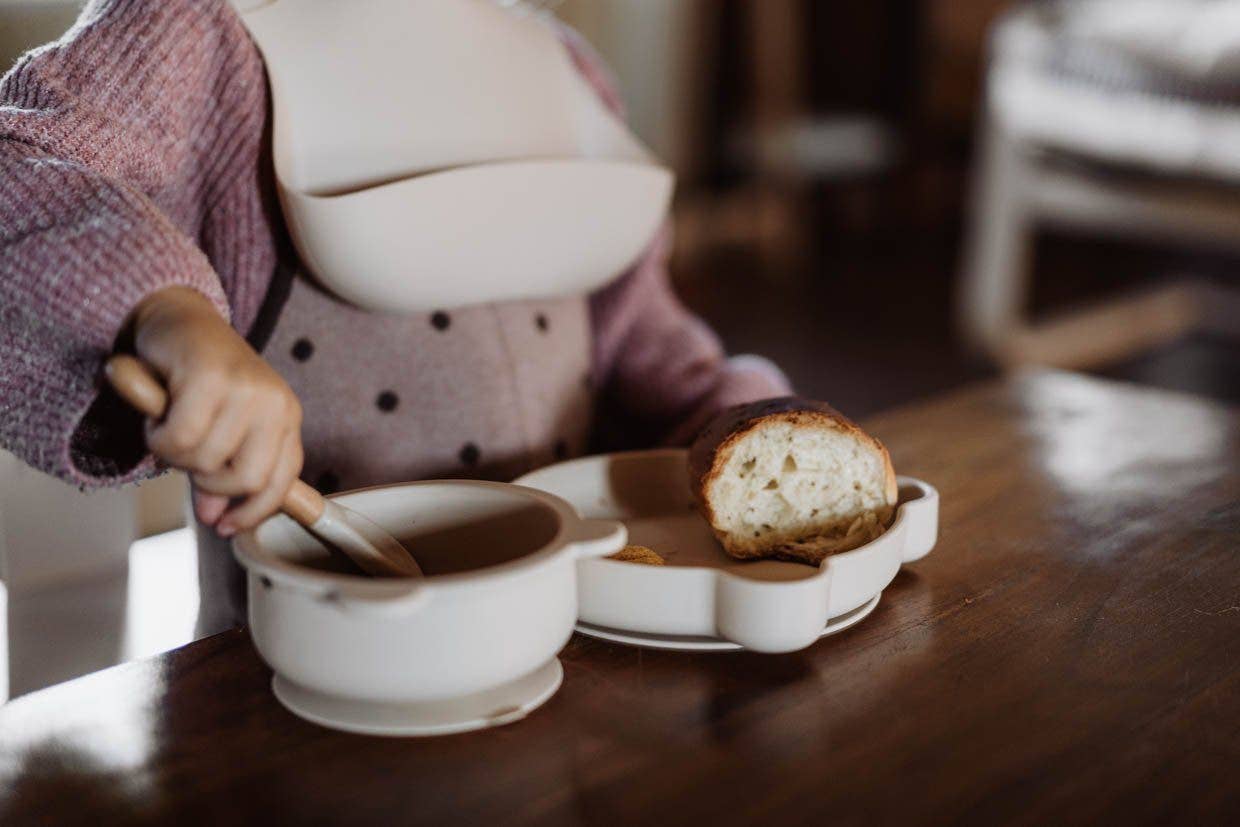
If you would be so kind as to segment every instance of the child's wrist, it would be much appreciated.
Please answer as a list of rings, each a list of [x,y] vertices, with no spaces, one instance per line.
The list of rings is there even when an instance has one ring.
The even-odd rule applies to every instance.
[[[180,286],[174,286],[159,290],[145,297],[132,311],[128,326],[136,336],[146,325],[156,318],[166,319],[170,316],[184,318],[207,316],[221,320],[218,312],[208,298],[194,289]]]

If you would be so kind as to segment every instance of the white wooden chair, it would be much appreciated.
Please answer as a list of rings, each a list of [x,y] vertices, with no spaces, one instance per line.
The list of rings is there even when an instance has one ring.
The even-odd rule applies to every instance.
[[[1234,0],[1067,0],[1020,7],[1001,20],[994,32],[959,302],[961,328],[968,342],[1002,364],[1040,363],[1072,368],[1103,364],[1197,331],[1234,336],[1240,324],[1240,295],[1205,281],[1181,281],[1038,322],[1028,314],[1033,232],[1038,226],[1064,226],[1117,236],[1163,239],[1240,250],[1240,4]]]

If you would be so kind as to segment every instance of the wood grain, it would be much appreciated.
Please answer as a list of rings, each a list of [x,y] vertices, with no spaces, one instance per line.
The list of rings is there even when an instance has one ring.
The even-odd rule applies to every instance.
[[[1240,417],[1231,410],[1188,398],[1058,373],[1036,373],[905,408],[865,424],[890,447],[897,471],[931,480],[942,493],[941,541],[935,552],[899,575],[870,619],[793,656],[689,655],[633,649],[576,637],[563,653],[566,682],[556,697],[524,721],[498,730],[431,740],[392,740],[337,734],[302,722],[281,709],[268,691],[269,674],[242,631],[226,632],[155,659],[124,665],[15,700],[0,710],[0,824],[150,823],[548,824],[713,823],[1240,824],[1240,818],[1240,454]]]

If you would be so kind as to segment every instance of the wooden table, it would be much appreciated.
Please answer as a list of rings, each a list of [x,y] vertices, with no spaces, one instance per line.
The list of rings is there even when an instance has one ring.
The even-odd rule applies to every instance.
[[[867,424],[891,447],[897,470],[935,482],[943,497],[938,550],[897,577],[870,619],[792,656],[688,655],[632,649],[576,637],[562,654],[567,679],[556,698],[522,722],[492,731],[430,740],[392,740],[339,734],[304,723],[283,710],[269,693],[269,674],[242,631],[221,634],[151,660],[127,664],[17,699],[0,711],[0,820],[2,824],[216,823],[490,824],[747,823],[1240,823],[1240,419],[1235,412],[1196,399],[1048,372],[969,390],[878,417]]]

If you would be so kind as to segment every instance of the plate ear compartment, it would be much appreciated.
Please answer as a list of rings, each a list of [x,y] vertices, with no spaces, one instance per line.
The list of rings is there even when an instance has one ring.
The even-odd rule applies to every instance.
[[[936,544],[937,540],[939,508],[939,493],[932,485],[909,477],[899,477],[898,481],[903,499],[897,507],[898,518],[902,517],[906,525],[906,533],[902,559],[903,563],[915,562],[929,554]]]
[[[797,651],[811,645],[820,635],[827,622],[831,581],[830,565],[825,565],[817,576],[793,583],[780,583],[781,588],[770,588],[771,584],[721,571],[717,571],[715,617],[718,636],[756,652],[776,653]]]

